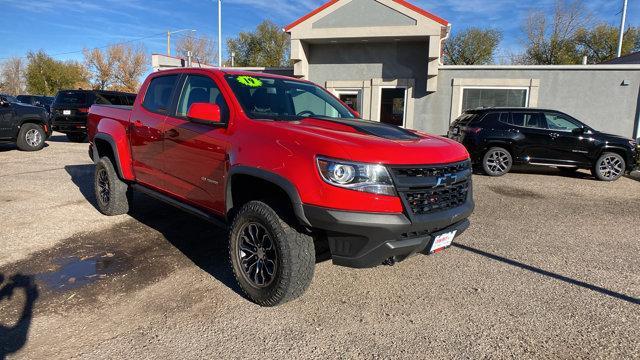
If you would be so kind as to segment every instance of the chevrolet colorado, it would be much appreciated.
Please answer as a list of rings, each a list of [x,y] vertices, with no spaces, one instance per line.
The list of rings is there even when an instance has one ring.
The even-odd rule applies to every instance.
[[[395,263],[417,252],[428,254],[444,249],[469,226],[468,218],[474,208],[469,155],[463,146],[451,140],[389,125],[359,119],[359,115],[324,89],[310,82],[280,76],[215,69],[187,69],[154,72],[144,81],[133,107],[93,105],[88,115],[89,153],[95,163],[95,192],[100,211],[108,216],[128,213],[132,189],[142,192],[229,229],[229,257],[237,281],[249,299],[263,306],[277,305],[300,296],[307,288],[313,276],[316,257],[314,242],[327,243],[334,264],[359,268]]]

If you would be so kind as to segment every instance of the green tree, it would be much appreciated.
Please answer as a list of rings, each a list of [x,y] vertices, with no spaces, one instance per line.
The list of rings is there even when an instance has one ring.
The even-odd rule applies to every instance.
[[[290,48],[289,37],[281,28],[271,21],[265,20],[257,26],[253,32],[240,32],[236,38],[227,39],[227,46],[230,59],[234,54],[234,66],[253,66],[270,67],[287,66],[289,63]],[[230,66],[230,60],[226,63]]]
[[[587,56],[588,62],[594,64],[600,63],[616,58],[619,33],[619,28],[606,24],[600,24],[591,29],[582,28],[577,31],[575,38],[576,44],[581,55]],[[636,28],[630,27],[625,31],[623,40],[622,55],[640,50],[640,28]]]
[[[527,64],[545,65],[560,64],[578,64],[582,60],[575,41],[578,30],[582,28],[588,28],[592,18],[581,0],[557,0],[554,12],[549,15],[544,12],[536,11],[530,13],[525,22],[524,27],[526,49],[524,54],[520,57],[520,61]]]
[[[493,63],[495,52],[502,38],[502,34],[499,30],[490,29],[470,28],[449,38],[444,45],[444,57],[443,61],[445,64],[458,65],[480,65]]]
[[[77,61],[59,61],[52,58],[42,51],[37,52],[29,52],[27,56],[28,62],[26,73],[27,91],[32,94],[53,95],[61,89],[78,88],[88,87],[88,81],[89,75],[85,67]]]

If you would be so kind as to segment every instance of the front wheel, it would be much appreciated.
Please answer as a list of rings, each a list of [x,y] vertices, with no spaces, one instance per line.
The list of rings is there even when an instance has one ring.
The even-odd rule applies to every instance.
[[[251,201],[243,206],[235,217],[231,227],[229,245],[230,258],[235,277],[240,287],[250,300],[262,306],[276,306],[294,299],[302,295],[308,287],[312,280],[315,266],[315,253],[313,240],[310,236],[298,231],[285,222],[270,206],[263,202],[257,201]]]
[[[616,153],[607,152],[602,154],[595,164],[592,170],[592,174],[599,180],[604,181],[614,181],[620,178],[624,173],[626,168],[626,164],[622,156]]]
[[[490,176],[500,176],[504,175],[510,171],[513,162],[512,157],[508,150],[500,147],[493,147],[488,150],[484,156],[482,165],[485,173]]]
[[[19,150],[26,151],[36,151],[40,150],[44,147],[45,143],[46,135],[41,125],[30,123],[24,123],[20,129],[17,140],[16,144]]]

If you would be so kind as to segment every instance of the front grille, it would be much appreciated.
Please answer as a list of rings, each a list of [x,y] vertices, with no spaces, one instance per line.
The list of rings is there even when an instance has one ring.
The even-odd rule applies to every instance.
[[[443,187],[437,187],[429,189],[410,191],[404,193],[405,198],[412,212],[417,215],[423,215],[454,208],[463,205],[466,201],[469,189],[469,180],[463,182]]]
[[[471,184],[471,164],[469,160],[450,164],[423,166],[400,166],[392,168],[393,177],[399,194],[402,198],[407,212],[416,215],[426,215],[455,208],[464,204],[467,200]]]
[[[461,172],[467,170],[469,170],[471,165],[468,161],[458,163],[440,166],[435,166],[412,168],[398,168],[394,169],[394,173],[398,176],[405,177],[436,177],[443,176],[449,174],[453,174]]]

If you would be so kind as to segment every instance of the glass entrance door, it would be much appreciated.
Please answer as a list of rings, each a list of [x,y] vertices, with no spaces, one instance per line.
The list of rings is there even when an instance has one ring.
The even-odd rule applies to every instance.
[[[406,88],[381,88],[380,115],[380,122],[398,126],[404,126],[405,122],[406,102]]]
[[[355,111],[362,114],[362,103],[361,90],[336,90],[337,94],[340,100],[344,102],[348,106]]]

